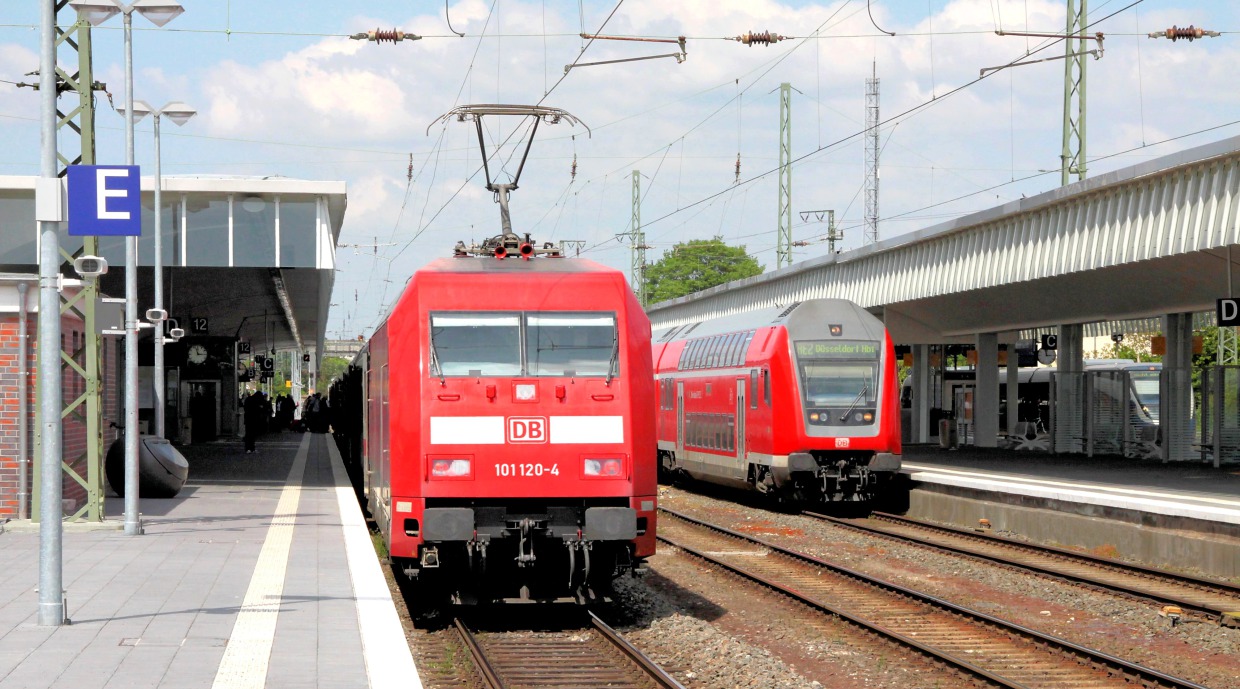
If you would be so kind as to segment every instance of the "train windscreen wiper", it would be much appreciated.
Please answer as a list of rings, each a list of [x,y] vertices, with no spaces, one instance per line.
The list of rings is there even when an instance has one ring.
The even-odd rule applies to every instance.
[[[613,347],[609,364],[606,382],[606,385],[609,386],[612,379],[617,373],[617,367],[619,347],[618,332],[613,331]]]
[[[868,391],[868,381],[864,383],[862,388],[847,410],[843,413],[840,419],[841,422],[846,421],[848,417],[855,409],[858,404]]]
[[[446,385],[445,379],[434,342],[433,335],[429,341],[431,361],[431,365],[435,373],[439,378],[442,386]]]

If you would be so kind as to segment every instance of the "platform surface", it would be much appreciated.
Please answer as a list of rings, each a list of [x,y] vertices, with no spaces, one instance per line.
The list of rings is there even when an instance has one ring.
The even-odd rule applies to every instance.
[[[64,532],[63,579],[71,625],[47,628],[37,624],[39,535],[34,529],[9,529],[0,539],[0,689],[178,687],[421,687],[412,658],[360,510],[330,435],[285,433],[260,439],[257,454],[246,455],[239,441],[182,448],[190,466],[190,481],[176,499],[140,501],[145,534],[128,537],[121,531],[123,500],[109,495],[107,512],[116,529],[86,531],[69,528]]]
[[[1158,461],[1106,456],[1063,455],[996,449],[967,448],[956,450],[942,450],[938,446],[914,445],[904,447],[903,469],[914,481],[1016,494],[1061,501],[1092,504],[1172,516],[1240,524],[1240,466],[1228,465],[1217,469],[1199,462],[1162,463]]]

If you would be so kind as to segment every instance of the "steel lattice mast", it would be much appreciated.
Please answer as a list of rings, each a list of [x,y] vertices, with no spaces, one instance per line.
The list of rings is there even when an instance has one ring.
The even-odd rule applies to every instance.
[[[641,220],[640,207],[641,203],[640,186],[640,174],[639,170],[632,170],[632,212],[630,238],[631,242],[631,268],[630,275],[631,285],[640,303],[644,307],[647,303],[647,291],[645,278],[646,256],[646,246],[644,233],[641,229]]]
[[[780,123],[779,146],[779,188],[778,211],[777,268],[792,264],[792,248],[791,229],[792,221],[791,200],[792,178],[791,153],[791,110],[790,106],[791,84],[786,82],[780,85]]]
[[[866,79],[866,130],[865,153],[865,213],[864,226],[865,242],[869,244],[877,243],[879,237],[878,230],[879,206],[879,81],[876,75],[876,64],[873,64],[871,78]]]
[[[1065,64],[1064,87],[1061,184],[1066,185],[1072,181],[1071,176],[1076,174],[1076,181],[1086,179],[1086,109],[1087,41],[1091,39],[1086,35],[1087,21],[1087,0],[1080,0],[1079,10],[1076,6],[1076,0],[1067,0],[1065,43]]]
[[[61,313],[74,313],[83,320],[83,337],[77,349],[71,352],[61,351],[62,368],[83,379],[82,393],[70,399],[66,398],[61,406],[61,418],[85,425],[87,446],[79,456],[65,459],[62,464],[65,473],[86,490],[86,502],[70,519],[86,518],[90,521],[102,521],[104,516],[104,497],[102,395],[100,372],[101,337],[96,311],[99,295],[97,279],[86,279],[76,295],[67,300],[61,298]],[[106,87],[93,81],[91,49],[91,27],[88,21],[77,16],[76,10],[67,7],[67,0],[57,0],[54,10],[72,13],[72,21],[57,22],[55,44],[57,54],[65,54],[64,64],[76,64],[77,70],[72,74],[57,66],[55,77],[58,89],[70,98],[70,108],[66,111],[57,105],[57,136],[78,135],[80,153],[73,160],[65,156],[64,150],[73,151],[73,146],[57,146],[58,175],[64,177],[68,165],[95,165],[95,132],[93,92]],[[60,258],[67,263],[78,255],[98,255],[98,238],[84,237],[83,246],[73,255],[58,246]],[[37,490],[32,492],[31,519],[39,520],[41,497]],[[40,464],[35,462],[31,485],[38,486],[42,478]],[[41,453],[40,440],[36,434],[34,455]],[[85,463],[86,475],[82,476],[76,468]],[[43,408],[41,399],[35,409]]]

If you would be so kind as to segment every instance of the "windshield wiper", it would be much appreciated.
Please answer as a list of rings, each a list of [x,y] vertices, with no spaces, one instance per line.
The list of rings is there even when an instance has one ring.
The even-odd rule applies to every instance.
[[[617,367],[619,347],[618,333],[613,333],[613,346],[606,381],[606,385],[609,386]]]
[[[868,382],[864,383],[862,388],[847,410],[843,413],[840,419],[841,422],[845,421],[868,391]]]
[[[430,346],[431,364],[435,374],[440,378],[441,386],[446,386],[445,377],[444,377],[432,336],[430,339]]]

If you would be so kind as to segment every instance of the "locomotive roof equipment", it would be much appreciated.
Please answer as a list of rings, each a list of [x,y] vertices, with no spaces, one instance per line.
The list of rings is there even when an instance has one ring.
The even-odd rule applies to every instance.
[[[485,188],[494,193],[496,202],[500,204],[501,224],[504,237],[513,235],[508,202],[509,193],[518,189],[518,183],[540,122],[553,125],[565,120],[572,126],[582,124],[590,135],[590,129],[576,117],[564,110],[547,106],[527,105],[474,104],[456,107],[438,118],[428,126],[427,134],[433,124],[455,118],[459,123],[471,120],[475,123],[487,183]],[[491,179],[482,126],[482,118],[487,115],[528,117],[532,119],[531,130],[518,169],[511,182],[498,184]]]

